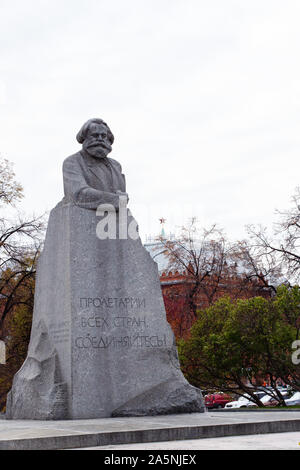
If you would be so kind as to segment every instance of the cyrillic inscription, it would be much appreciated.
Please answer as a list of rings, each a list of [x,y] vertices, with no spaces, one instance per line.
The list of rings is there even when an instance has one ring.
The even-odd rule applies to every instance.
[[[82,350],[91,349],[104,349],[113,348],[117,349],[128,348],[159,348],[166,347],[166,335],[162,336],[150,334],[146,331],[148,327],[146,312],[146,299],[135,297],[118,298],[106,297],[80,297],[79,302],[81,311],[78,317],[78,325],[83,333],[74,339],[75,347]],[[124,315],[115,313],[122,311],[124,307]],[[144,314],[134,313],[137,311],[143,310]],[[115,309],[115,311],[107,312],[106,309]],[[133,314],[128,312],[133,309]],[[110,336],[108,330],[112,330]],[[97,313],[92,310],[98,309]],[[99,330],[100,335],[96,334]]]
[[[105,318],[98,316],[93,316],[91,317],[81,317],[80,324],[82,328],[88,327],[92,328],[97,327],[95,328],[108,329],[114,327],[121,327],[126,328],[137,327],[141,327],[141,326],[145,327],[147,326],[145,317],[141,318],[120,316],[109,318]]]
[[[88,334],[89,335],[84,336],[80,336],[75,339],[75,346],[80,349],[106,349],[110,347],[119,349],[120,348],[136,348],[149,347],[147,348],[166,347],[166,336],[160,337],[156,335],[154,336],[144,336],[140,335],[119,337],[111,336],[105,337],[101,336],[101,337],[92,336]]]
[[[146,308],[146,299],[134,298],[132,297],[124,298],[99,297],[97,298],[80,298],[80,308],[88,308],[92,307],[99,308],[114,308],[118,307],[131,308],[131,309],[136,308],[140,309],[141,308]]]

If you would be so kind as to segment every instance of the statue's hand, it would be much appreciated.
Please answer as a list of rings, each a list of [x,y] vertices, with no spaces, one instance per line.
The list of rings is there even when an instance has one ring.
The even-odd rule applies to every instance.
[[[129,197],[127,193],[125,192],[123,192],[119,190],[117,190],[116,193],[117,194],[121,197],[127,198],[127,204],[129,200]]]

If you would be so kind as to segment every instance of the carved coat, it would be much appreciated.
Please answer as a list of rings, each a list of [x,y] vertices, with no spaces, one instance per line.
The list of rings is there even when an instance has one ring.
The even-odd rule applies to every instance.
[[[116,191],[126,192],[125,176],[122,173],[121,165],[115,160],[110,158],[98,159],[90,156],[81,152],[79,152],[65,159],[63,166],[63,173],[65,198],[79,206],[88,209],[97,209],[98,205],[103,203],[112,204],[117,210],[119,203],[119,196]]]

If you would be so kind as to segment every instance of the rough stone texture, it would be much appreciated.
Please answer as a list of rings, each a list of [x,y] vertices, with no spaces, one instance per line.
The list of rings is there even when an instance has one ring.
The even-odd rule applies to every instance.
[[[64,178],[65,198],[51,211],[44,248],[38,265],[33,322],[28,356],[20,371],[16,374],[7,404],[7,417],[13,419],[76,419],[118,416],[147,415],[199,411],[204,410],[201,392],[188,384],[180,370],[174,336],[166,319],[157,266],[143,246],[139,237],[123,239],[119,238],[119,223],[124,214],[116,212],[117,239],[99,239],[96,235],[97,224],[107,216],[98,216],[95,210],[100,203],[109,203],[113,212],[118,205],[120,195],[125,195],[125,180],[119,163],[111,159],[94,158],[85,153],[77,153],[64,161]],[[136,223],[126,208],[126,227],[135,227]],[[123,218],[120,230],[124,229]]]
[[[66,406],[67,398],[67,384],[62,382],[60,372],[58,354],[52,346],[49,340],[46,327],[41,320],[36,328],[31,347],[27,359],[20,370],[14,377],[13,388],[8,395],[7,400],[7,406],[6,419],[28,419],[28,414],[30,409],[30,419],[38,419],[55,420],[67,418],[67,410]]]
[[[174,337],[166,318],[156,264],[142,245],[140,240],[99,240],[96,236],[96,226],[100,219],[94,211],[81,208],[71,203],[62,202],[51,212],[44,249],[39,262],[36,289],[34,317],[28,356],[20,371],[16,374],[7,408],[9,419],[33,419],[92,418],[113,416],[124,416],[201,411],[203,407],[200,392],[188,384],[180,371]],[[58,408],[56,392],[58,384],[68,391],[61,396]]]
[[[112,416],[117,417],[144,416],[148,416],[170,414],[198,412],[201,401],[201,392],[196,388],[175,378],[162,383],[143,393],[137,396],[117,409],[113,411]]]

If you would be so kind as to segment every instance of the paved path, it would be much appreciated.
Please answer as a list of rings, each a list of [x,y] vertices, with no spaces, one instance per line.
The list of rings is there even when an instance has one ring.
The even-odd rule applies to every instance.
[[[191,445],[195,445],[195,438],[199,443],[199,438],[205,439],[206,443],[201,445],[209,445],[210,438],[217,439],[224,439],[224,436],[244,436],[254,434],[284,433],[296,432],[300,434],[300,412],[296,411],[282,412],[265,411],[218,412],[210,411],[205,413],[199,413],[146,417],[116,418],[58,421],[0,420],[0,449],[6,450],[11,449],[54,449],[98,447],[96,446],[138,445],[132,443],[160,443],[166,441],[186,441],[193,440]]]
[[[300,450],[300,432],[295,432],[293,433],[263,434],[242,436],[226,437],[187,440],[183,441],[174,441],[154,443],[138,444],[111,446],[96,447],[83,449],[84,450],[167,450],[251,450]]]

